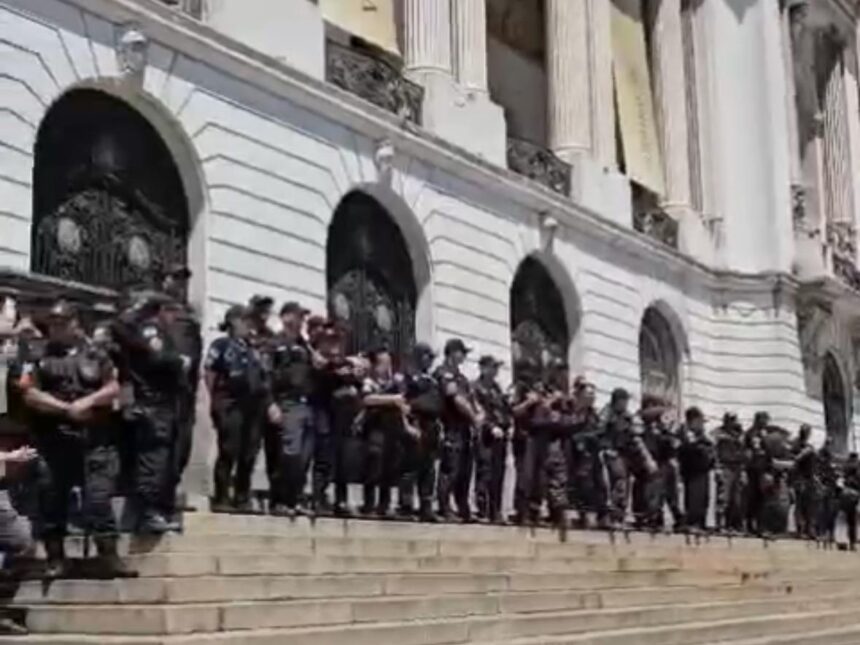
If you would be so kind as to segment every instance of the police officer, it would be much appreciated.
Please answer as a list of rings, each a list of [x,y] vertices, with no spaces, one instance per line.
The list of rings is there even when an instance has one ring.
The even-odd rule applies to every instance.
[[[790,479],[795,499],[795,523],[798,536],[805,539],[815,539],[817,524],[816,514],[820,501],[815,465],[816,451],[810,440],[812,428],[807,424],[803,424],[800,428],[797,436],[792,444],[793,466]]]
[[[601,525],[607,525],[608,519],[602,511],[606,507],[601,503],[605,496],[606,483],[604,472],[600,466],[599,451],[600,419],[594,406],[596,395],[594,385],[578,377],[574,383],[573,396],[573,414],[568,456],[569,476],[569,500],[579,511],[579,525],[583,528],[588,527],[588,517],[590,513],[596,514]]]
[[[511,519],[516,524],[523,524],[528,518],[528,486],[526,468],[526,458],[529,430],[529,425],[533,410],[540,399],[537,389],[539,378],[539,367],[536,362],[528,358],[520,358],[514,364],[515,380],[508,395],[511,401],[513,421],[514,425],[511,444],[514,461],[515,478],[514,491],[514,513]]]
[[[567,447],[573,425],[573,419],[571,401],[567,394],[567,365],[559,359],[553,359],[547,368],[545,381],[538,384],[537,391],[539,398],[532,410],[528,423],[529,432],[527,445],[525,470],[529,505],[529,518],[532,523],[538,523],[544,500],[547,504],[551,522],[564,532],[567,527],[566,513],[568,506],[568,478]]]
[[[857,522],[858,502],[860,502],[860,458],[857,453],[850,453],[843,467],[840,500],[840,509],[845,515],[849,545],[851,551],[856,550],[857,536]]]
[[[178,352],[168,332],[181,312],[179,304],[167,295],[157,292],[145,292],[138,295],[135,303],[118,317],[113,326],[113,335],[121,347],[126,358],[130,391],[125,413],[129,430],[134,433],[134,492],[133,499],[138,515],[138,531],[145,533],[160,534],[181,528],[167,519],[173,509],[174,492],[171,488],[175,478],[172,456],[178,430],[178,400],[191,365],[189,358]]]
[[[80,482],[83,492],[83,517],[87,530],[93,534],[102,566],[100,573],[112,577],[133,577],[137,574],[125,566],[117,556],[117,527],[111,504],[117,474],[116,427],[111,422],[111,410],[119,391],[115,368],[106,353],[92,346],[83,335],[75,310],[67,303],[58,300],[48,314],[48,341],[41,359],[23,366],[18,382],[25,404],[37,414],[37,423],[33,429],[38,450],[42,458],[41,477],[43,536],[48,560],[47,577],[56,579],[67,573],[64,550],[69,496],[72,486]]]
[[[460,368],[470,350],[460,338],[447,340],[444,349],[444,363],[437,368],[434,375],[440,386],[444,401],[443,418],[444,433],[437,490],[439,513],[446,521],[454,521],[458,518],[452,513],[451,500],[453,495],[460,521],[471,522],[471,510],[469,500],[469,491],[472,473],[473,456],[472,445],[475,430],[480,425],[482,415],[474,401],[470,383]]]
[[[296,302],[286,302],[280,312],[282,329],[270,342],[267,351],[270,370],[271,404],[268,409],[268,421],[273,434],[270,447],[267,451],[267,460],[271,461],[269,472],[271,486],[272,514],[278,516],[295,517],[305,485],[307,469],[314,453],[314,425],[313,412],[310,406],[310,398],[314,390],[314,370],[312,349],[302,335],[302,327],[307,311]]]
[[[508,443],[511,437],[512,415],[508,398],[496,380],[501,362],[489,355],[485,355],[479,360],[480,376],[472,385],[478,405],[484,412],[484,421],[478,432],[476,451],[476,501],[480,518],[494,523],[502,522],[502,499]]]
[[[269,324],[274,312],[274,301],[271,297],[255,293],[249,300],[247,305],[249,328],[249,343],[259,354],[268,379],[270,375],[271,367],[270,347],[275,333]],[[259,432],[262,438],[266,464],[266,474],[269,481],[270,495],[281,489],[278,483],[278,466],[279,454],[278,439],[279,435],[277,427],[267,421],[267,416],[263,415],[260,419],[262,426]],[[279,502],[274,497],[270,497],[269,503],[271,508]]]
[[[399,513],[403,516],[414,516],[415,508],[414,501],[417,488],[419,502],[418,515],[422,522],[437,522],[438,518],[433,509],[433,500],[436,484],[436,464],[441,446],[443,402],[438,383],[431,371],[435,358],[434,350],[427,343],[417,343],[412,352],[412,369],[406,378],[406,399],[409,409],[409,418],[420,434],[413,439],[407,438],[404,454],[403,472],[399,485]]]
[[[601,465],[605,472],[608,487],[604,514],[609,518],[610,528],[619,528],[625,526],[628,500],[629,496],[630,461],[635,454],[634,421],[633,414],[629,411],[630,395],[624,388],[616,388],[611,394],[609,403],[602,410],[600,416],[600,431],[599,440]]]
[[[722,424],[715,434],[716,463],[716,520],[718,529],[731,533],[742,533],[746,516],[745,509],[747,478],[747,455],[744,444],[743,429],[734,413],[725,413]]]
[[[173,480],[169,489],[175,492],[180,484],[191,455],[193,432],[196,416],[196,403],[203,347],[203,342],[200,322],[192,308],[187,303],[188,280],[192,277],[191,271],[184,265],[173,265],[163,279],[162,290],[179,304],[179,312],[173,325],[167,330],[178,352],[187,357],[190,364],[186,377],[183,381],[179,397],[178,425],[173,457]]]
[[[251,512],[253,508],[250,497],[251,480],[260,444],[261,417],[268,402],[264,373],[259,352],[250,342],[249,316],[247,310],[239,304],[228,308],[220,328],[226,335],[215,340],[208,350],[204,365],[206,385],[210,395],[212,420],[218,437],[218,455],[214,469],[214,494],[211,507],[214,512]],[[230,499],[231,483],[233,495]]]
[[[684,504],[687,526],[696,531],[705,531],[707,527],[707,514],[710,502],[710,475],[715,463],[715,446],[706,433],[704,413],[697,407],[691,407],[685,411],[685,425],[681,445],[678,451],[680,470],[684,485]]]
[[[764,474],[767,458],[764,448],[764,439],[767,428],[770,424],[770,415],[764,411],[759,411],[754,416],[753,424],[746,432],[744,438],[747,457],[747,481],[745,507],[747,519],[747,530],[751,533],[755,534],[759,532],[759,519],[761,515],[763,500],[763,488],[761,479]]]
[[[374,514],[384,518],[391,516],[391,489],[398,484],[407,431],[411,426],[407,425],[408,408],[405,397],[405,379],[393,371],[391,353],[384,347],[369,352],[370,372],[365,381],[363,393],[364,419],[364,433],[366,445],[366,467],[364,487],[363,513],[367,515]]]

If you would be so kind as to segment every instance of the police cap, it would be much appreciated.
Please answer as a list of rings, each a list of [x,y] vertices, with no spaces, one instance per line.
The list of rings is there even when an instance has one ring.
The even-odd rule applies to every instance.
[[[452,338],[445,343],[444,350],[444,354],[448,356],[455,352],[461,352],[465,354],[471,353],[471,348],[466,346],[462,339],[458,338]]]
[[[483,355],[479,360],[479,366],[483,368],[484,367],[493,367],[497,368],[503,365],[503,362],[497,359],[491,355]]]
[[[71,320],[77,317],[77,309],[69,302],[61,299],[56,301],[51,307],[48,313],[48,318],[55,321],[62,320]]]
[[[419,342],[413,348],[412,353],[414,357],[419,358],[429,357],[433,358],[436,356],[435,352],[431,346],[427,343]]]
[[[259,310],[273,307],[274,301],[272,297],[259,294],[255,294],[250,298],[248,306],[253,310]]]
[[[236,320],[247,316],[248,310],[243,305],[232,305],[225,313],[223,321],[219,327],[221,331],[226,331],[232,324]]]
[[[290,314],[296,314],[302,316],[307,316],[310,312],[308,309],[302,306],[296,301],[287,302],[281,307],[280,314],[282,316]]]

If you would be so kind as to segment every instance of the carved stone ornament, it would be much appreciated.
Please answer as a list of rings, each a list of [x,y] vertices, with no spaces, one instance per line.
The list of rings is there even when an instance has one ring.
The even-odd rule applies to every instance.
[[[401,71],[381,57],[374,55],[368,50],[359,50],[329,40],[326,44],[326,77],[327,81],[404,119],[420,125],[424,93],[424,89],[419,85],[403,77]]]
[[[117,39],[116,49],[119,71],[124,78],[137,77],[143,74],[147,64],[148,58],[149,40],[136,24],[127,24],[120,29]]]
[[[529,178],[545,186],[558,193],[566,196],[570,195],[571,181],[571,166],[560,159],[548,149],[527,141],[508,137],[507,143],[507,155],[508,167],[513,171]]]
[[[376,148],[374,155],[374,162],[381,181],[385,183],[390,183],[393,167],[395,155],[395,148],[390,140],[385,139],[378,142]]]
[[[660,209],[650,209],[634,213],[634,229],[639,232],[649,236],[673,248],[678,248],[678,243],[679,229],[678,222],[667,213]]]
[[[851,222],[839,221],[827,223],[827,242],[832,251],[833,271],[835,276],[855,291],[860,292],[860,272],[857,267],[856,229]]]
[[[792,200],[792,217],[795,230],[803,230],[806,218],[806,188],[798,183],[791,186]]]

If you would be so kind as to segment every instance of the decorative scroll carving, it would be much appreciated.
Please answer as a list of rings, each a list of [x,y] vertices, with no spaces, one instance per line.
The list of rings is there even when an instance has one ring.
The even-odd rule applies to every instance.
[[[634,213],[634,229],[639,232],[649,236],[673,248],[678,248],[678,239],[679,229],[677,221],[664,211],[659,208],[640,211]]]
[[[326,77],[329,82],[351,93],[407,120],[420,125],[424,93],[422,86],[407,80],[395,66],[365,50],[359,50],[329,40],[326,44]]]
[[[851,222],[838,221],[828,223],[827,230],[827,241],[832,251],[833,269],[834,275],[854,290],[860,292],[860,272],[857,268],[856,228]]]
[[[513,171],[532,179],[556,192],[566,196],[570,194],[571,184],[571,166],[559,158],[549,150],[530,142],[513,138],[508,138],[507,145],[507,155],[508,167]]]
[[[792,200],[792,217],[795,230],[803,230],[806,219],[806,188],[798,183],[791,186]]]

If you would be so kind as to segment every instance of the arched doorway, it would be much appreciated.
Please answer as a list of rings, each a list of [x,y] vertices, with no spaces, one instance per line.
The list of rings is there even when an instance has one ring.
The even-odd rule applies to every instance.
[[[40,127],[35,148],[34,179],[34,213],[31,267],[35,273],[118,290],[158,285],[163,270],[170,265],[186,264],[189,218],[187,199],[179,172],[164,141],[149,122],[128,104],[106,93],[90,89],[69,91],[50,108]]]
[[[646,309],[640,328],[639,345],[640,373],[642,396],[648,395],[657,396],[680,411],[681,402],[680,379],[680,352],[669,321],[656,307],[652,306]]]
[[[409,251],[401,229],[377,200],[358,190],[347,195],[337,208],[329,228],[327,246],[328,314],[348,331],[348,350],[353,353],[385,346],[391,350],[396,363],[404,367],[415,340],[415,316],[417,292]]]
[[[570,343],[570,330],[565,312],[563,297],[554,280],[544,265],[534,257],[527,257],[521,263],[516,273],[511,289],[511,315],[512,349],[515,369],[526,361],[543,371],[553,359],[567,362]]]
[[[844,382],[838,363],[831,353],[827,353],[824,360],[824,368],[822,380],[822,394],[824,406],[826,433],[832,444],[833,451],[840,455],[848,451],[848,407]]]

